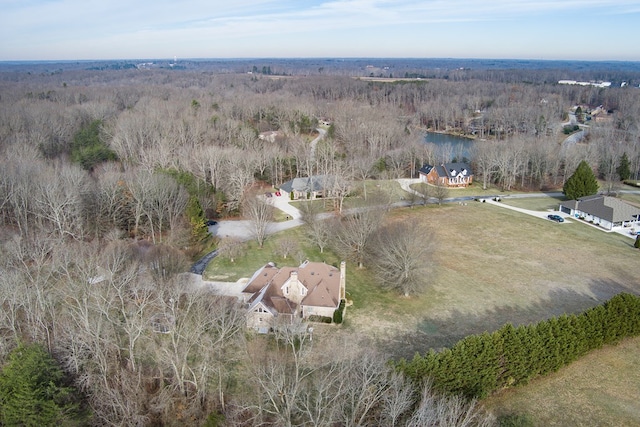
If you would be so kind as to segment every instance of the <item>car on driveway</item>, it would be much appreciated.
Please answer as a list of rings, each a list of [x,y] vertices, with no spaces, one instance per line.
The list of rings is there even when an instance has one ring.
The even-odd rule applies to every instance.
[[[550,220],[560,223],[564,222],[564,220],[561,216],[554,214],[550,214],[546,217]]]

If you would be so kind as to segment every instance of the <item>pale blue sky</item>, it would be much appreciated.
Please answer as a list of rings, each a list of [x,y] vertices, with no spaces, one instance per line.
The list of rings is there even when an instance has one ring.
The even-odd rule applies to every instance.
[[[640,1],[604,0],[279,0],[0,0],[0,60],[113,59],[166,58],[335,57],[404,57],[620,60],[640,61]]]

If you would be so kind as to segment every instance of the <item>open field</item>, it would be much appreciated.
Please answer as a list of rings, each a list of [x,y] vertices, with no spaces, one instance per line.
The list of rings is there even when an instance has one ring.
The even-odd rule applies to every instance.
[[[501,392],[483,401],[484,405],[497,415],[516,414],[525,414],[533,421],[535,426],[635,426],[640,425],[640,405],[638,401],[638,389],[640,385],[640,371],[637,367],[640,363],[640,337],[629,339],[616,346],[609,346],[591,353],[557,372],[535,380],[526,386]]]
[[[563,196],[558,197],[547,196],[543,197],[523,198],[505,198],[501,199],[501,202],[507,205],[530,210],[546,211],[551,210],[557,211],[561,202],[567,199]]]
[[[411,357],[414,353],[451,345],[468,334],[495,330],[505,323],[530,323],[564,313],[578,312],[598,304],[623,291],[640,293],[640,278],[635,274],[639,253],[632,246],[632,240],[616,234],[608,233],[574,222],[558,224],[484,203],[468,203],[398,209],[391,213],[393,220],[421,222],[433,230],[437,248],[433,261],[432,286],[421,296],[406,298],[380,289],[367,265],[361,271],[349,262],[347,270],[347,291],[354,304],[347,313],[348,324],[343,333],[356,332],[370,337],[396,357]],[[286,231],[298,241],[304,256],[294,252],[287,261],[275,254],[280,234],[269,238],[262,249],[254,248],[251,242],[246,255],[234,263],[216,258],[208,267],[204,277],[215,280],[234,281],[241,277],[248,277],[265,262],[274,261],[279,265],[299,263],[303,258],[335,264],[340,259],[328,249],[323,254],[305,242],[300,229]],[[552,203],[543,199],[532,203]]]
[[[613,233],[606,233],[578,222],[556,223],[484,203],[470,203],[397,209],[391,213],[391,220],[421,222],[432,229],[438,250],[433,259],[432,285],[423,295],[407,298],[380,289],[370,269],[359,270],[349,262],[347,268],[347,292],[354,305],[347,310],[344,328],[318,326],[317,332],[362,337],[395,359],[450,346],[466,335],[494,330],[506,323],[527,324],[565,313],[576,313],[601,303],[620,292],[640,293],[640,278],[636,272],[640,252],[632,247],[632,240]],[[601,350],[549,377],[538,380],[526,387],[505,392],[487,401],[487,406],[499,414],[515,412],[529,414],[537,425],[637,425],[640,420],[640,405],[634,397],[640,387],[640,376],[635,368],[640,360],[640,339],[627,341],[621,346]],[[274,255],[278,236],[272,236],[263,249],[251,248],[245,257],[232,265],[222,260],[213,260],[207,274],[227,274],[229,280],[246,277],[267,261],[275,261],[278,265],[297,264],[296,258],[285,260]],[[302,249],[310,259],[336,264],[340,259],[329,250],[322,254],[304,242],[300,229],[286,231],[300,240]],[[517,200],[516,205],[531,209],[542,209],[557,202],[552,198]]]
[[[598,304],[623,291],[638,293],[640,289],[640,280],[634,271],[639,255],[632,247],[632,241],[621,236],[602,232],[579,223],[558,224],[486,204],[471,203],[465,205],[455,205],[397,210],[393,215],[398,220],[423,222],[434,230],[438,251],[435,255],[432,286],[424,295],[407,299],[377,291],[374,284],[363,293],[348,281],[347,290],[365,300],[349,312],[350,324],[354,329],[365,331],[396,356],[411,357],[414,353],[451,345],[468,334],[494,330],[508,322],[517,324],[534,322],[564,313],[578,312]]]

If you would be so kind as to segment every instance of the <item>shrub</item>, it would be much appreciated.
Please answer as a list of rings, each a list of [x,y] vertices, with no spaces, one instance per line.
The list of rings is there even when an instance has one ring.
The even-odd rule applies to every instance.
[[[308,319],[310,322],[323,323],[329,324],[332,322],[332,318],[327,316],[314,315],[310,315]]]
[[[461,394],[469,398],[483,398],[497,389],[525,384],[533,378],[556,371],[589,352],[606,344],[614,344],[627,337],[640,335],[640,297],[622,292],[603,304],[578,315],[564,315],[531,325],[515,327],[509,324],[492,334],[472,335],[461,340],[451,348],[438,353],[431,351],[423,356],[417,355],[410,361],[401,360],[397,365],[398,369],[418,383],[429,378],[437,390],[449,394]]]
[[[335,311],[333,315],[333,322],[337,324],[341,324],[343,320],[344,311],[346,303],[344,299],[342,299],[338,307]]]

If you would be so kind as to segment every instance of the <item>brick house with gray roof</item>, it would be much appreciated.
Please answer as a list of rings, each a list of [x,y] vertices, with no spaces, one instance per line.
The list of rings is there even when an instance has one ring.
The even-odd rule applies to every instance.
[[[434,166],[426,164],[419,170],[419,175],[422,182],[426,182],[433,185],[441,185],[449,187],[467,187],[473,183],[473,174],[470,165],[466,163],[445,163],[443,164]]]
[[[579,198],[576,200],[571,200],[561,203],[560,207],[560,211],[568,214],[574,217],[586,220],[602,227],[607,230],[611,230],[616,227],[627,227],[640,225],[640,208],[625,202],[614,197],[602,195],[593,195]]]

